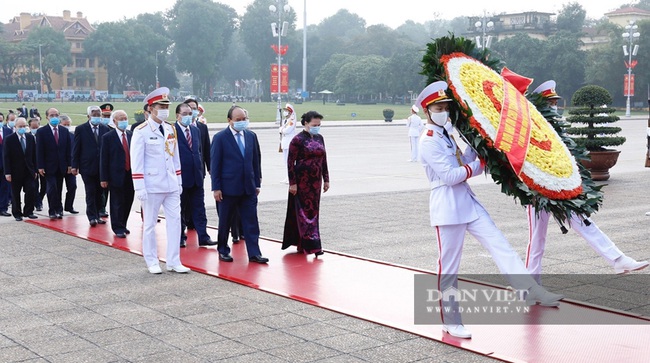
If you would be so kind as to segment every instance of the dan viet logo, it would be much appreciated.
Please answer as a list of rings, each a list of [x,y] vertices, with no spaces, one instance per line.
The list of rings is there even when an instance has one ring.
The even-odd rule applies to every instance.
[[[498,302],[503,303],[525,301],[526,290],[516,290],[509,288],[505,290],[499,289],[458,289],[454,287],[450,287],[442,291],[435,289],[426,289],[427,295],[426,302],[435,302],[442,301],[446,302],[450,301],[463,302]]]

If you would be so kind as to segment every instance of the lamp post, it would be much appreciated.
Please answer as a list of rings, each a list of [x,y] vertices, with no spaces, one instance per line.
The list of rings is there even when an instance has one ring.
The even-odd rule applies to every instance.
[[[482,31],[482,39],[480,35],[476,37],[476,42],[479,48],[487,49],[490,45],[493,36],[487,36],[487,32],[493,29],[494,25],[492,21],[488,19],[486,15],[486,11],[483,12],[483,17],[478,21],[474,24],[477,31]]]
[[[39,100],[41,96],[43,91],[43,80],[42,61],[42,52],[41,48],[42,46],[43,45],[39,44],[39,67],[40,79],[39,96]]]
[[[307,0],[304,0],[303,26],[303,61],[302,84],[302,91],[306,93],[307,64],[307,15],[306,6]]]
[[[291,7],[286,2],[286,0],[274,0],[278,3],[278,7],[270,4],[269,9],[271,13],[277,13],[279,22],[271,24],[273,36],[278,38],[277,59],[277,78],[278,82],[277,89],[277,104],[278,110],[276,116],[276,124],[280,124],[282,115],[281,94],[281,87],[282,81],[281,76],[282,36],[286,36],[288,26],[288,22],[282,22],[282,16],[283,12],[290,13]]]
[[[631,115],[630,99],[632,94],[633,94],[631,81],[632,77],[632,70],[636,64],[636,60],[634,64],[632,62],[632,56],[636,56],[638,51],[639,45],[637,44],[633,46],[634,41],[640,37],[640,33],[636,30],[638,29],[638,25],[636,25],[634,20],[630,20],[628,25],[625,26],[626,32],[622,34],[623,39],[625,39],[628,43],[628,45],[623,45],[624,55],[628,57],[626,64],[628,70],[627,85],[626,117],[630,117]]]
[[[158,70],[158,55],[159,51],[156,51],[155,56],[155,79],[156,89],[160,87],[159,83]]]

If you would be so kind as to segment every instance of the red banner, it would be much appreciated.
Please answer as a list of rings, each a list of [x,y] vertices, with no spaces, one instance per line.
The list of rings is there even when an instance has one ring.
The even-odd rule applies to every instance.
[[[497,132],[495,143],[495,147],[504,152],[517,176],[521,173],[528,149],[532,126],[530,112],[527,99],[511,83],[503,81],[503,88],[504,98],[502,103],[501,118]]]
[[[272,94],[278,94],[278,76],[280,76],[281,80],[280,92],[284,94],[288,93],[289,86],[289,82],[288,65],[282,64],[278,75],[278,64],[271,64],[270,90]]]
[[[626,97],[628,96],[633,97],[634,95],[634,74],[631,74],[631,79],[628,79],[628,75],[626,73],[624,76],[624,96]]]

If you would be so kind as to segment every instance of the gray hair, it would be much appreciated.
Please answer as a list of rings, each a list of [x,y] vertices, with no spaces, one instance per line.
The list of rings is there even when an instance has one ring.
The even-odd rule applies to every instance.
[[[99,106],[93,105],[92,106],[88,106],[87,111],[87,115],[90,116],[91,116],[92,112],[96,110],[101,112],[101,108],[100,110]]]

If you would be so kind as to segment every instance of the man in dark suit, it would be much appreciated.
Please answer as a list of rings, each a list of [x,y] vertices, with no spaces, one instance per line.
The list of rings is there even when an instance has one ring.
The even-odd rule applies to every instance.
[[[4,178],[0,178],[0,216],[11,216],[8,210],[12,195],[10,182]],[[3,153],[2,148],[3,142],[4,144],[4,139],[13,134],[13,130],[7,126],[3,123],[0,124],[0,160],[2,160]],[[7,124],[10,118],[12,121],[15,117],[15,114],[11,113],[7,117]],[[4,171],[1,164],[0,167],[0,175],[4,175]],[[2,120],[4,121],[4,115]]]
[[[46,192],[46,185],[45,177],[39,174],[35,182],[35,186],[34,190],[35,196],[35,211],[42,211],[42,205]],[[29,132],[36,138],[36,134],[40,126],[40,122],[38,118],[34,118],[29,120],[28,125]]]
[[[4,140],[3,147],[3,157],[4,175],[6,180],[11,183],[12,195],[12,214],[16,221],[22,221],[23,216],[33,219],[38,218],[34,214],[34,200],[35,194],[34,190],[36,175],[36,149],[35,138],[28,130],[27,123],[24,118],[18,118],[15,125],[17,132],[9,136]],[[21,210],[21,190],[25,195],[25,200],[24,209]]]
[[[198,101],[191,98],[189,98],[184,101],[185,104],[189,105],[192,111],[192,125],[198,128],[200,132],[201,144],[201,153],[203,157],[203,164],[204,172],[210,173],[210,139],[208,127],[207,125],[199,121]],[[184,216],[187,221],[187,225],[189,229],[194,229],[194,225],[191,214],[189,214]]]
[[[99,178],[99,151],[104,134],[111,130],[108,127],[101,124],[101,111],[98,106],[88,106],[87,113],[88,117],[88,121],[76,127],[74,133],[74,149],[72,149],[72,173],[75,175],[80,174],[83,181],[86,192],[86,215],[91,226],[94,227],[99,224],[106,224],[106,221],[100,218],[99,212],[102,204],[102,188]]]
[[[64,210],[72,214],[78,214],[79,212],[74,209],[74,200],[76,195],[77,185],[77,176],[71,172],[66,174],[64,178],[66,189],[65,197],[64,202]],[[63,113],[60,117],[61,121],[60,125],[70,130],[70,127],[72,122],[69,116]],[[74,149],[74,134],[70,132],[71,151]]]
[[[40,114],[38,110],[33,103],[32,106],[29,111],[29,118],[36,118],[36,117],[40,118]]]
[[[218,244],[219,257],[221,261],[228,262],[233,261],[228,244],[228,232],[230,228],[231,215],[234,207],[238,208],[242,219],[244,238],[250,262],[267,263],[269,259],[262,257],[258,242],[260,232],[257,214],[258,195],[261,187],[261,159],[257,137],[253,132],[246,130],[249,121],[245,110],[238,106],[232,106],[227,115],[229,127],[219,132],[214,136],[211,147],[211,176],[213,196],[219,204],[219,221]]]
[[[174,126],[178,136],[179,154],[182,173],[181,172],[183,190],[181,196],[181,241],[180,246],[185,247],[187,237],[185,233],[185,228],[187,224],[186,216],[190,216],[198,236],[198,243],[199,247],[215,246],[217,243],[211,239],[207,232],[207,221],[204,198],[204,180],[205,174],[202,153],[202,142],[199,129],[191,125],[192,113],[191,107],[184,103],[176,107],[176,122]]]
[[[26,119],[29,117],[28,109],[27,108],[25,105],[25,103],[24,102],[20,108],[18,108],[18,110],[19,114],[18,117],[22,117]]]
[[[46,116],[48,124],[40,128],[36,136],[37,162],[38,173],[46,178],[46,192],[48,200],[48,212],[50,219],[62,219],[63,213],[63,205],[61,199],[64,175],[71,171],[71,148],[69,136],[69,132],[66,128],[60,127],[59,111],[55,108],[49,108],[46,112]]]
[[[127,227],[127,223],[134,198],[134,188],[130,163],[130,148],[132,133],[128,128],[128,116],[124,110],[118,110],[113,113],[112,117],[116,128],[104,134],[101,141],[100,160],[100,173],[101,187],[110,190],[110,197],[109,202],[111,227],[113,231],[118,238],[125,238],[130,232]]]

